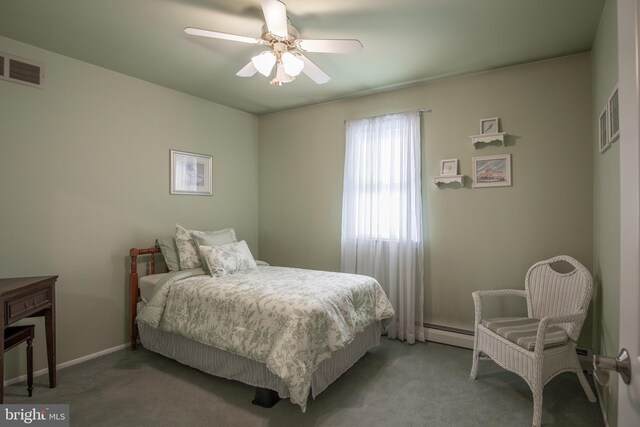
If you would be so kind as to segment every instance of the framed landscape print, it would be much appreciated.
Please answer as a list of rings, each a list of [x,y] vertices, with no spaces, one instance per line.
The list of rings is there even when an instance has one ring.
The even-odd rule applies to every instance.
[[[477,157],[473,157],[472,161],[473,175],[474,179],[473,188],[511,186],[511,176],[510,153],[504,155],[500,155]]]
[[[212,156],[200,154],[184,152],[175,150],[170,150],[170,163],[171,167],[170,172],[170,194],[195,195],[212,195]]]

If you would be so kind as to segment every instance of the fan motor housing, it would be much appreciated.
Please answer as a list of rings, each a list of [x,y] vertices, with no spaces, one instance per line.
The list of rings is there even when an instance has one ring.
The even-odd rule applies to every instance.
[[[297,29],[292,25],[289,19],[287,19],[287,25],[288,37],[284,38],[277,36],[268,31],[266,24],[265,23],[262,27],[261,39],[265,41],[267,45],[272,45],[276,43],[282,43],[286,45],[290,48],[296,48],[295,42],[299,37],[299,33]]]

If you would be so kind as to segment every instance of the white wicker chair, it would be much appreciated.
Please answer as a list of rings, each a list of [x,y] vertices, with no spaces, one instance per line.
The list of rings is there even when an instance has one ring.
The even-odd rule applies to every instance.
[[[479,353],[484,353],[502,367],[521,376],[532,390],[534,404],[533,419],[533,426],[540,426],[542,415],[543,389],[546,383],[559,374],[568,371],[575,372],[589,400],[595,402],[596,398],[585,377],[576,354],[576,343],[583,324],[592,295],[592,277],[586,268],[572,257],[566,256],[558,256],[537,263],[528,270],[525,281],[525,290],[512,289],[477,291],[472,293],[475,307],[475,333],[471,379],[475,380],[478,368]],[[488,296],[518,296],[526,298],[528,318],[540,320],[535,338],[535,348],[531,351],[502,337],[482,324],[481,298]],[[563,345],[548,348],[544,346],[547,328],[555,324],[566,332],[568,339]],[[569,273],[563,274],[554,271],[549,265],[563,260],[575,268]]]

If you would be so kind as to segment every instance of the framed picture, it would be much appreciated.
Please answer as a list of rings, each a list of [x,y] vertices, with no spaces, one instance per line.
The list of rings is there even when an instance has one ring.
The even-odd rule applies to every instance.
[[[448,159],[444,160],[441,160],[440,175],[441,176],[453,176],[457,175],[458,169],[458,159]]]
[[[212,195],[212,156],[185,152],[174,150],[170,150],[170,194],[198,195]]]
[[[489,119],[484,119],[480,120],[480,130],[481,134],[494,134],[499,132],[499,118],[487,118]]]
[[[608,125],[609,135],[608,139],[610,144],[617,140],[619,137],[620,128],[619,127],[619,108],[618,89],[617,85],[609,98],[607,107],[608,111]]]
[[[511,178],[510,153],[504,155],[500,155],[477,157],[473,157],[472,162],[474,181],[473,187],[477,188],[484,187],[492,187],[511,186]]]
[[[600,153],[604,153],[611,145],[611,142],[608,136],[608,110],[607,105],[599,115],[599,150]]]

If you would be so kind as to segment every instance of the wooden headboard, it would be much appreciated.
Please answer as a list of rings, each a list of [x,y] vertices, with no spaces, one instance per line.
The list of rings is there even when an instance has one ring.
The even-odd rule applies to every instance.
[[[156,270],[156,254],[161,252],[157,240],[156,242],[156,246],[149,248],[134,248],[130,249],[131,266],[130,271],[130,278],[129,282],[130,286],[130,322],[131,350],[137,350],[138,330],[136,321],[137,313],[137,304],[140,299],[140,294],[138,285],[139,277],[137,269],[137,257],[144,255],[151,255],[150,270],[150,274],[155,274]]]

